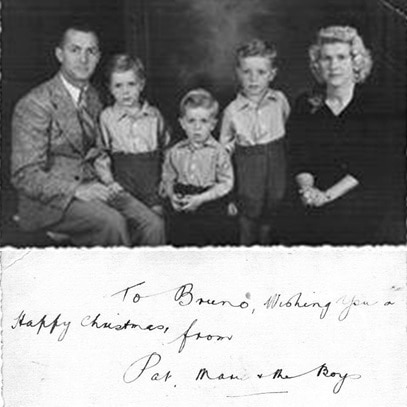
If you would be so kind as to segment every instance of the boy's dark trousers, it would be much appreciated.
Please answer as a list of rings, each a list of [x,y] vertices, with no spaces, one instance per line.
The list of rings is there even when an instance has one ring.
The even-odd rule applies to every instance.
[[[221,245],[232,244],[231,237],[231,222],[227,214],[227,209],[228,197],[224,197],[202,204],[195,212],[177,212],[170,206],[168,213],[168,235],[170,244],[177,246],[196,246]],[[197,187],[192,185],[178,184],[174,184],[174,193],[181,195],[179,196],[196,195],[205,192],[208,188]]]

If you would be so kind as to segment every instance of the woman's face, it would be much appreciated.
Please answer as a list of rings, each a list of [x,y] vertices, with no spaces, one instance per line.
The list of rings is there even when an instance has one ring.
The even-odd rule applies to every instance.
[[[328,87],[339,88],[346,87],[356,82],[355,81],[350,45],[346,43],[336,42],[322,45],[320,57],[318,64],[320,69],[321,77]]]

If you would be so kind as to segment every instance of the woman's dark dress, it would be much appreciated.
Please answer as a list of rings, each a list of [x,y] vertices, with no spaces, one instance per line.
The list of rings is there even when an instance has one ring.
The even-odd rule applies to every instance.
[[[288,131],[290,150],[292,180],[299,173],[306,172],[314,175],[316,187],[323,191],[331,187],[345,176],[350,174],[360,182],[358,186],[338,199],[319,208],[311,208],[303,206],[299,199],[298,193],[293,194],[294,202],[291,223],[291,242],[298,244],[355,244],[374,243],[375,232],[383,216],[384,192],[387,170],[387,155],[384,141],[386,137],[383,116],[373,104],[373,98],[363,91],[356,89],[352,100],[339,115],[335,116],[325,103],[323,94],[303,95],[298,99],[290,120]]]

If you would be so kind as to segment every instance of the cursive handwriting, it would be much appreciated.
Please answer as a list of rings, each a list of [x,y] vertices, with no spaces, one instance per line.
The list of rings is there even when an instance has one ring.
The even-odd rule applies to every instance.
[[[339,381],[334,385],[333,389],[333,393],[336,394],[341,390],[344,383],[346,379],[352,379],[354,380],[362,378],[360,374],[352,374],[336,372],[330,370],[325,362],[323,364],[317,367],[312,369],[305,372],[294,375],[289,375],[285,374],[281,368],[271,373],[267,374],[261,373],[256,375],[260,379],[271,377],[273,379],[280,379],[285,380],[290,379],[294,379],[316,372],[316,377],[339,378]]]
[[[228,395],[225,397],[232,398],[237,398],[248,397],[265,395],[276,394],[285,394],[289,392],[287,391],[270,391],[266,392],[262,392],[245,394],[237,395]]]
[[[37,322],[34,322],[30,319],[26,320],[26,314],[23,310],[17,318],[15,318],[16,323],[10,327],[15,330],[18,327],[24,327],[37,328],[37,336],[42,329],[50,328],[50,334],[52,334],[56,328],[64,327],[59,336],[58,337],[58,341],[62,341],[65,337],[70,326],[71,322],[59,321],[61,314],[58,314],[51,322],[47,322],[48,315],[46,314],[40,318]]]
[[[283,368],[279,368],[269,373],[263,373],[251,374],[246,371],[242,374],[231,372],[226,373],[222,371],[215,373],[207,367],[201,367],[197,373],[193,376],[195,381],[216,381],[229,382],[234,381],[261,380],[269,378],[273,380],[294,380],[309,375],[314,374],[316,378],[328,378],[337,379],[332,390],[333,394],[338,394],[341,390],[346,380],[357,380],[361,378],[361,374],[352,374],[334,371],[329,368],[326,362],[316,367],[297,374],[287,374]],[[167,382],[173,375],[171,370],[165,370],[159,373],[157,367],[161,362],[162,358],[160,354],[153,352],[138,359],[130,364],[122,376],[125,383],[132,383],[139,379],[144,375],[148,377],[150,381],[160,381]],[[244,397],[264,394],[289,393],[286,391],[268,391],[268,392],[244,394],[226,397]]]
[[[139,379],[146,371],[151,369],[157,366],[161,361],[161,355],[155,352],[144,356],[131,363],[129,367],[126,370],[123,375],[123,381],[126,383],[132,383]],[[151,375],[150,378],[151,381],[162,381],[166,382],[172,377],[170,369],[166,373],[162,374],[156,372]]]
[[[169,327],[161,324],[157,325],[149,324],[144,326],[133,322],[129,319],[126,322],[117,324],[110,322],[103,322],[99,321],[100,313],[95,316],[96,317],[87,316],[83,318],[81,322],[81,326],[86,327],[90,327],[100,329],[107,329],[119,331],[129,329],[138,329],[143,331],[147,331],[162,330],[165,334],[169,329]]]
[[[179,303],[179,305],[183,306],[187,306],[191,304],[194,300],[193,289],[193,283],[188,283],[183,285],[178,288],[174,297],[174,300]],[[228,307],[244,309],[248,308],[249,304],[245,301],[238,303],[233,303],[228,300],[218,300],[198,298],[194,301],[199,305],[203,305],[204,304],[216,306],[228,306]]]
[[[173,343],[181,339],[181,341],[179,349],[178,348],[178,353],[181,353],[185,347],[186,343],[187,343],[187,339],[194,338],[197,340],[201,339],[205,339],[208,341],[221,341],[226,339],[230,341],[232,340],[233,336],[234,335],[227,336],[223,336],[215,334],[210,334],[204,335],[200,332],[195,333],[191,335],[190,331],[197,321],[197,319],[195,319],[186,330],[180,336],[169,342],[169,344]]]
[[[119,291],[111,295],[112,297],[123,293],[123,297],[122,301],[126,301],[125,300],[129,291],[136,287],[140,286],[146,283],[145,282],[144,280],[143,282],[135,284],[131,286],[126,287],[126,288]],[[138,303],[142,297],[138,292],[135,294],[131,294],[133,295],[132,302],[134,303]]]
[[[292,307],[301,308],[317,308],[321,310],[320,315],[320,319],[324,319],[331,305],[330,301],[324,304],[317,302],[310,302],[308,303],[302,300],[302,291],[290,297],[287,301],[281,301],[281,294],[275,294],[269,297],[269,299],[263,305],[268,309],[272,309],[278,306],[281,308],[284,307],[288,308]]]
[[[191,282],[174,288],[156,293],[146,295],[142,295],[134,290],[144,285],[145,281],[129,286],[112,294],[111,297],[122,294],[122,301],[125,301],[128,296],[130,297],[132,302],[136,304],[142,299],[166,294],[175,291],[174,300],[181,306],[187,306],[195,303],[199,305],[224,306],[234,308],[245,309],[249,307],[249,304],[245,301],[235,303],[227,299],[219,299],[221,300],[200,297],[196,299],[193,290],[194,286]]]
[[[210,374],[207,368],[201,368],[198,373],[195,379],[195,381],[206,379],[209,380],[238,380],[242,381],[250,379],[249,378],[249,376],[245,374],[245,375],[240,376],[235,374],[229,374],[221,373],[218,375],[214,374]]]
[[[335,302],[340,303],[343,305],[346,305],[339,315],[338,320],[341,321],[345,320],[348,316],[350,311],[353,306],[357,307],[358,306],[373,306],[377,304],[378,303],[377,301],[373,302],[363,301],[359,300],[356,296],[354,296],[350,299],[349,300],[347,296],[342,296]]]

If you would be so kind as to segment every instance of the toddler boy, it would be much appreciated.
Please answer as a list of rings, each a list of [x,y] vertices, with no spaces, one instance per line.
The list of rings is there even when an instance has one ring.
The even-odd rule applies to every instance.
[[[177,246],[186,245],[202,246],[211,244],[215,245],[225,243],[225,229],[221,225],[227,214],[225,197],[232,190],[234,179],[233,171],[229,155],[223,147],[212,137],[211,133],[215,127],[217,114],[219,109],[218,103],[209,92],[203,89],[189,91],[180,102],[180,124],[188,139],[180,141],[167,152],[163,167],[162,180],[163,189],[170,202],[169,237],[171,243]]]

